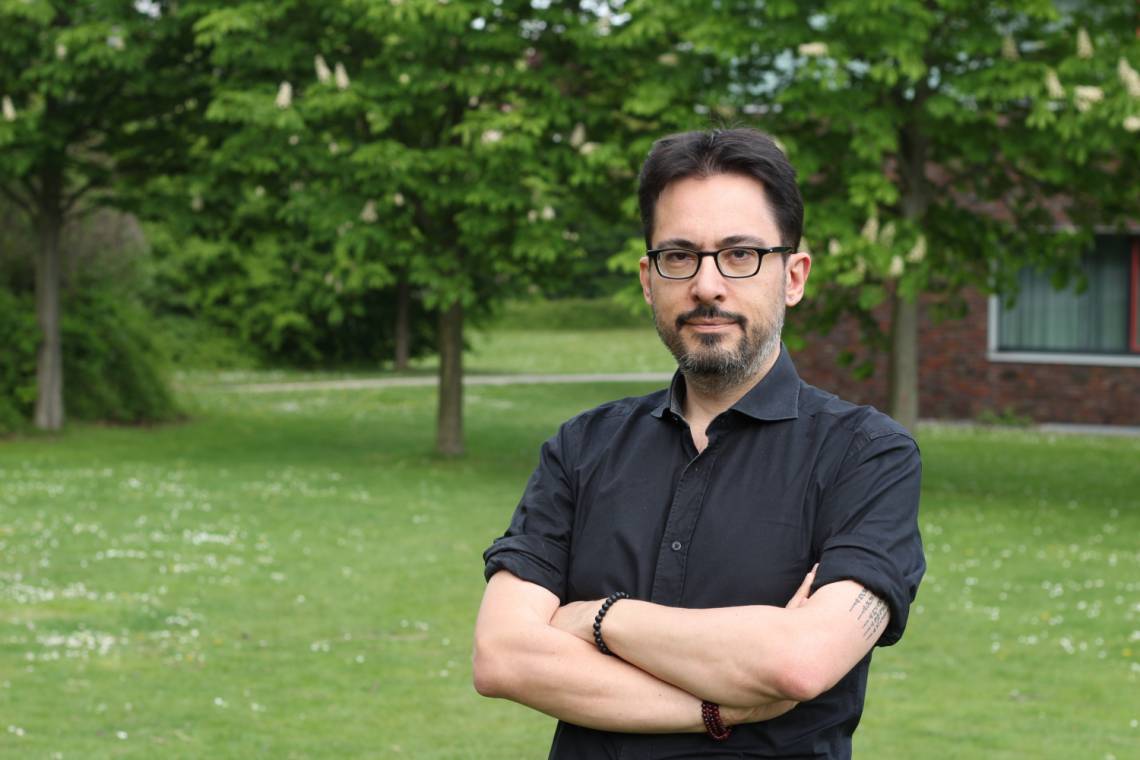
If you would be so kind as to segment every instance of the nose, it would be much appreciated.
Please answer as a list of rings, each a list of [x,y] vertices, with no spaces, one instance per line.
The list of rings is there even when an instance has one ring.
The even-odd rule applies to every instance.
[[[726,295],[726,284],[725,279],[718,269],[715,260],[711,257],[702,257],[697,272],[690,281],[690,291],[693,298],[700,303],[709,303],[723,301]]]

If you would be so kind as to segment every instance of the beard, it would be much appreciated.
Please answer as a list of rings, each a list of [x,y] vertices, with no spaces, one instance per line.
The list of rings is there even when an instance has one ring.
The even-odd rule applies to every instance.
[[[676,359],[679,369],[688,381],[699,387],[705,393],[716,394],[738,387],[752,380],[779,348],[786,309],[781,298],[770,320],[751,321],[741,314],[723,311],[711,304],[703,304],[680,315],[670,324],[653,308],[655,326],[662,341]],[[739,325],[743,333],[734,343],[728,336],[717,334],[696,334],[697,346],[689,347],[680,333],[683,325],[693,319],[710,319],[731,320]]]

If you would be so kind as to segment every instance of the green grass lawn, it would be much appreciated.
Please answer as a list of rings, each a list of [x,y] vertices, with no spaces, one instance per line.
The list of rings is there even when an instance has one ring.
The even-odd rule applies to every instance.
[[[427,388],[255,395],[202,391],[192,400],[193,422],[150,429],[73,427],[60,437],[0,441],[0,757],[544,758],[554,722],[518,706],[479,698],[470,686],[470,634],[482,587],[480,552],[503,530],[543,440],[565,417],[604,400],[650,389],[636,383],[472,388],[468,394],[468,457],[450,462],[430,455],[435,393]],[[929,427],[921,435],[925,466],[922,518],[930,568],[902,644],[877,654],[856,754],[883,758],[1127,758],[1140,756],[1140,488],[1138,439],[1049,436],[1020,431]],[[558,353],[538,337],[534,353]],[[499,364],[516,370],[530,367],[516,358]]]
[[[573,330],[545,329],[517,329],[475,330],[468,335],[469,345],[464,357],[465,369],[469,374],[535,373],[552,374],[672,372],[677,364],[657,338],[649,323],[642,327]],[[363,368],[355,370],[325,370],[305,371],[285,369],[272,370],[180,371],[177,380],[184,385],[230,385],[254,383],[341,380],[393,376],[391,372]],[[436,357],[413,360],[410,375],[434,376],[437,366]]]

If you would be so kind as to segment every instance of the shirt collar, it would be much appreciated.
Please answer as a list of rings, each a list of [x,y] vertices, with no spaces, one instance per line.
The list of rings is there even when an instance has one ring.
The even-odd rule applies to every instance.
[[[776,362],[766,375],[730,408],[757,420],[772,421],[798,418],[798,400],[801,381],[786,347],[781,343],[780,352]],[[679,370],[674,375],[669,388],[662,402],[651,413],[654,417],[661,418],[668,412],[682,419],[682,407],[685,391],[684,377]]]

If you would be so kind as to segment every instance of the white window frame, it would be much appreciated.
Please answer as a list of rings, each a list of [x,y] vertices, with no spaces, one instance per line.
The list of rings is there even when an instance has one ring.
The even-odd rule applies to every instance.
[[[988,299],[987,342],[987,360],[992,362],[1101,366],[1118,367],[1140,367],[1140,354],[1105,354],[1050,352],[1004,351],[999,349],[999,321],[1002,308],[999,296],[991,295]]]

